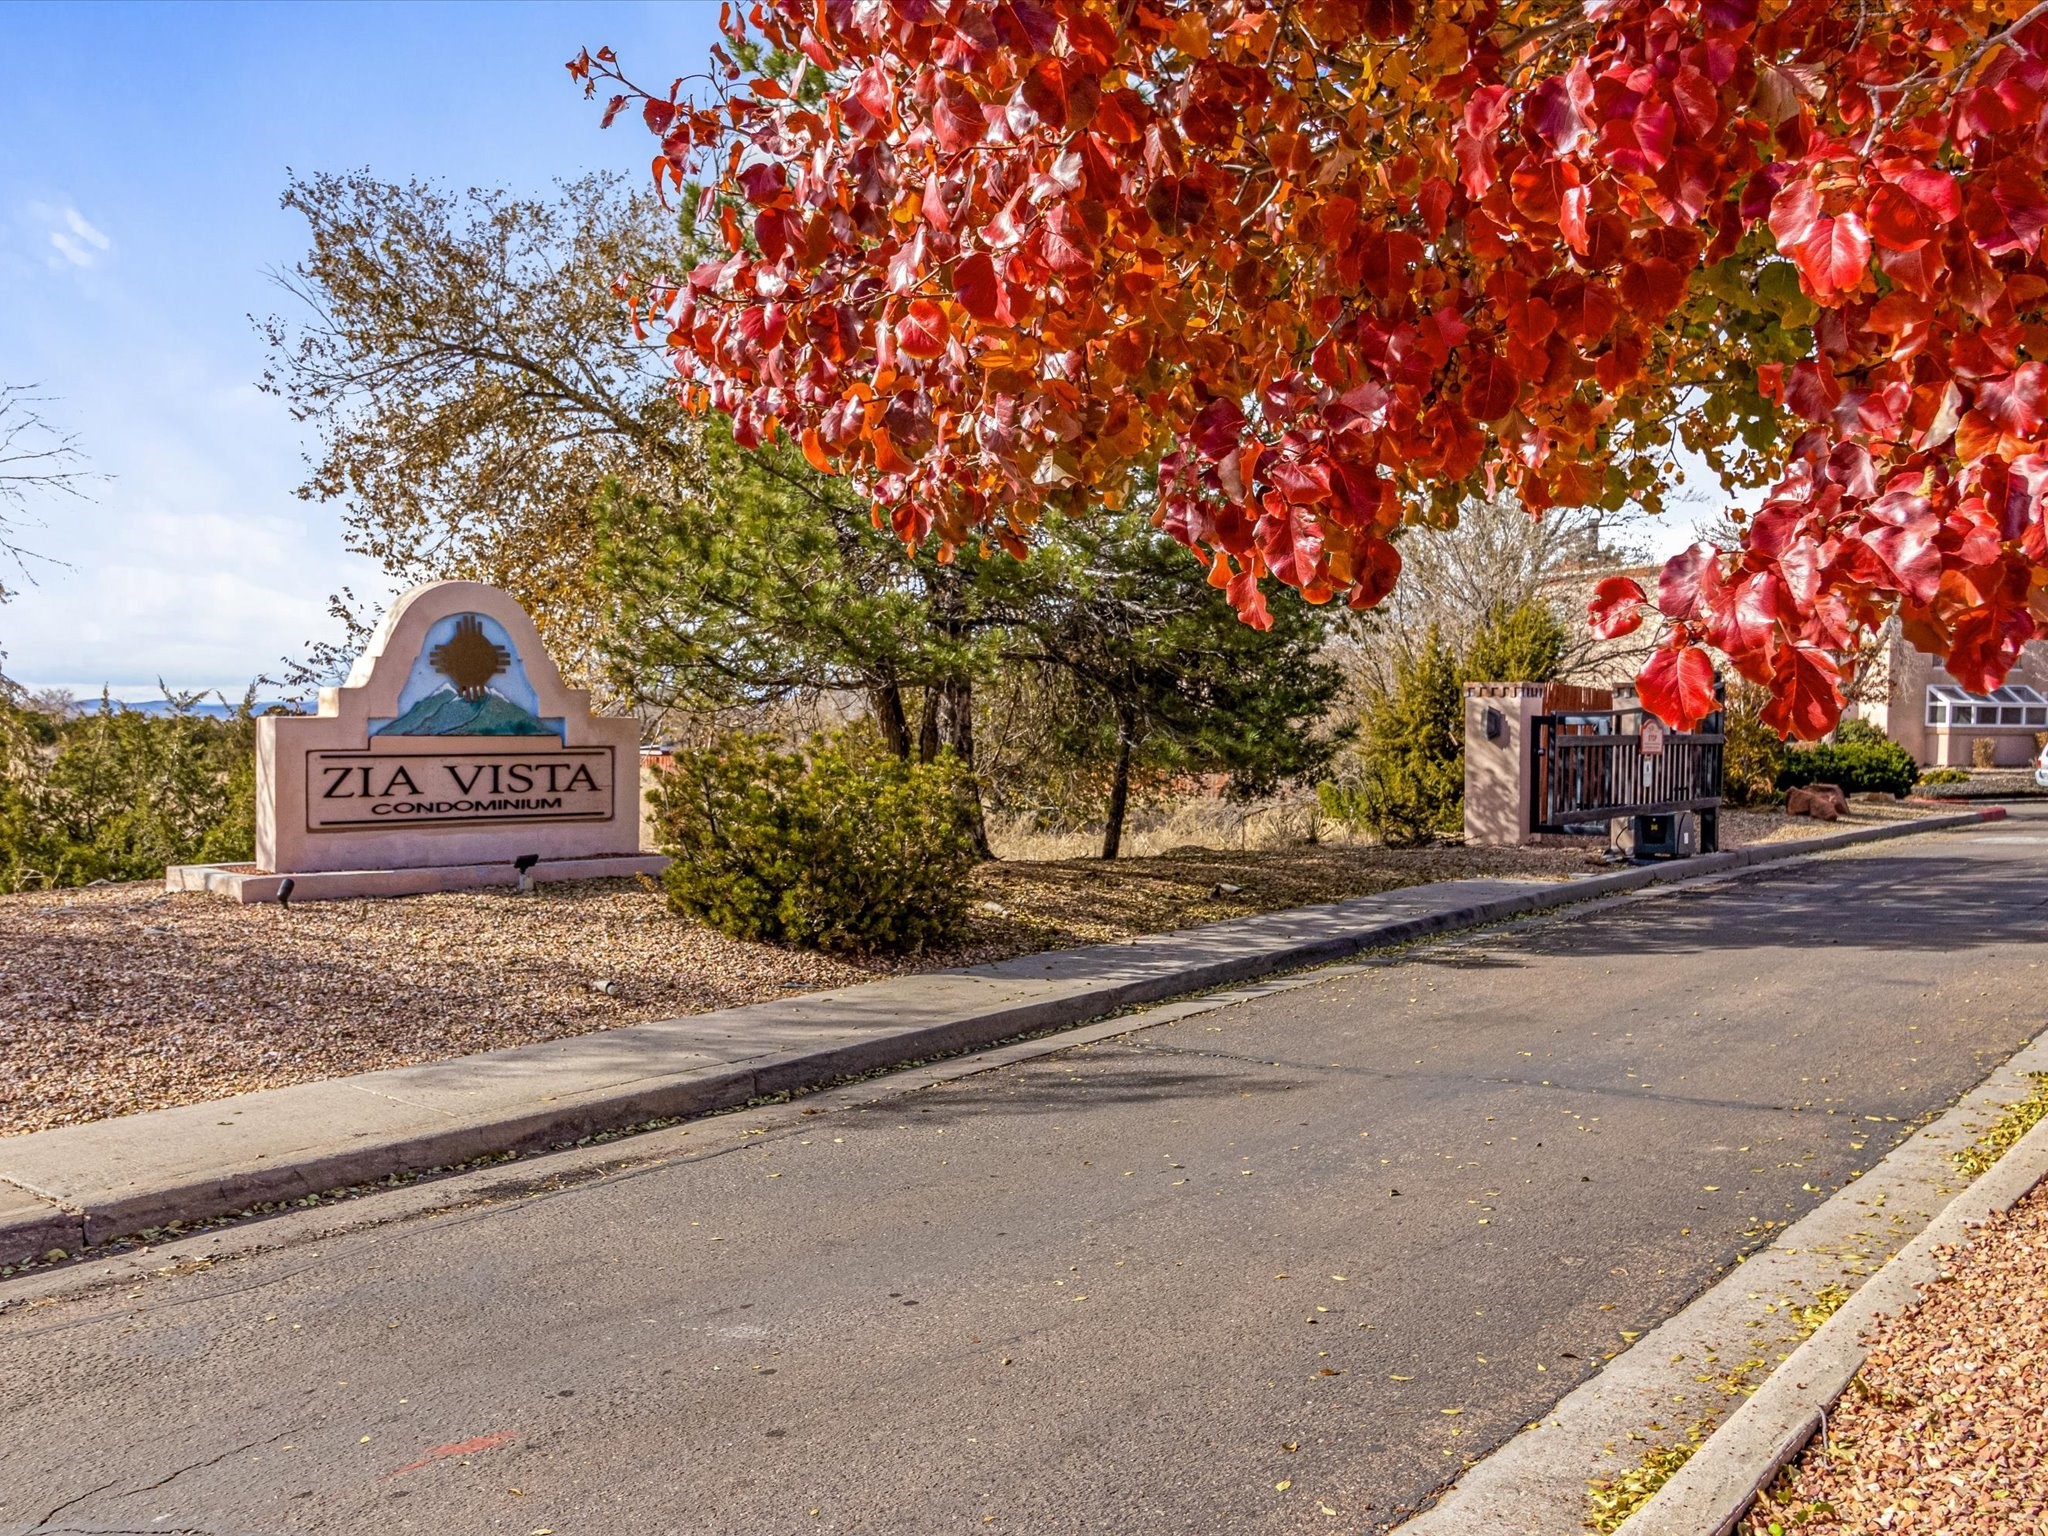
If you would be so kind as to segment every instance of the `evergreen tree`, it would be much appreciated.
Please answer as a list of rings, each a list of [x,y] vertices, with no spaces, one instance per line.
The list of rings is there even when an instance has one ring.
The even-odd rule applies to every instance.
[[[1564,622],[1549,604],[1533,596],[1512,606],[1496,601],[1475,631],[1462,668],[1464,682],[1545,682],[1559,677],[1572,638]]]
[[[1412,847],[1460,830],[1464,772],[1461,668],[1456,654],[1432,625],[1422,644],[1398,657],[1392,687],[1371,694],[1362,715],[1364,742],[1354,776],[1324,785],[1323,802],[1334,816],[1370,829],[1389,847]]]
[[[1043,531],[1046,546],[1012,576],[1006,604],[1019,642],[1008,654],[1062,675],[1074,699],[1058,742],[1074,766],[1107,772],[1103,858],[1119,855],[1134,779],[1182,773],[1228,773],[1235,794],[1267,794],[1283,780],[1314,773],[1327,763],[1340,736],[1318,730],[1342,677],[1323,655],[1333,621],[1330,608],[1299,604],[1276,605],[1272,630],[1263,633],[1241,623],[1200,563],[1137,511],[1085,525],[1052,518]]]

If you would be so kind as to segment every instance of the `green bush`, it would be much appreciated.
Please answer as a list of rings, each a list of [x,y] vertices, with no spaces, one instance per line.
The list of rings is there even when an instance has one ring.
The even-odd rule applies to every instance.
[[[1770,698],[1766,689],[1740,678],[1732,679],[1726,688],[1723,714],[1726,739],[1723,761],[1723,793],[1726,804],[1736,807],[1760,805],[1776,801],[1780,773],[1788,752],[1784,742],[1761,718],[1762,707]]]
[[[254,726],[249,699],[225,721],[200,715],[193,710],[202,695],[168,695],[169,711],[147,715],[104,699],[93,713],[71,713],[0,695],[0,892],[75,886],[98,881],[160,878],[166,865],[194,862],[238,862],[252,857],[254,844]]]
[[[769,738],[739,735],[679,756],[652,793],[663,848],[673,859],[665,876],[671,907],[733,937],[841,952],[915,952],[955,935],[966,911],[966,877],[976,861],[963,771],[949,756],[927,765],[901,761],[862,733],[816,739],[805,754],[780,751]]]
[[[1782,790],[1817,783],[1833,783],[1849,794],[1871,792],[1905,795],[1921,775],[1913,756],[1900,746],[1887,740],[1876,744],[1858,742],[1847,745],[1820,746],[1788,751],[1777,776],[1777,787]]]
[[[1460,831],[1464,776],[1463,701],[1457,657],[1432,627],[1420,649],[1398,661],[1393,687],[1369,700],[1363,719],[1364,742],[1351,773],[1318,786],[1320,803],[1331,818],[1366,829],[1390,847],[1414,847]]]
[[[1964,769],[1952,767],[1938,767],[1929,769],[1921,773],[1917,782],[1923,785],[1934,785],[1957,784],[1969,782],[1971,775]]]
[[[1840,746],[1883,746],[1890,739],[1870,721],[1859,718],[1848,718],[1840,721],[1833,734],[1834,744]]]
[[[1559,677],[1572,634],[1557,612],[1541,600],[1529,599],[1512,608],[1496,602],[1472,637],[1460,671],[1465,682],[1545,682]]]

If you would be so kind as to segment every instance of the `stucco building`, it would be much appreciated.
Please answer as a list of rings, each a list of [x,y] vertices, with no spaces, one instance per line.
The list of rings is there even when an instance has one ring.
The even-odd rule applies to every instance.
[[[1974,694],[1955,681],[1939,662],[1909,646],[1893,625],[1863,690],[1867,697],[1847,711],[1872,723],[1913,754],[1922,767],[1972,767],[1976,741],[1989,740],[1994,765],[2020,768],[2032,762],[2038,750],[2037,736],[2048,732],[2048,643],[2029,644],[2003,686],[1988,695]]]

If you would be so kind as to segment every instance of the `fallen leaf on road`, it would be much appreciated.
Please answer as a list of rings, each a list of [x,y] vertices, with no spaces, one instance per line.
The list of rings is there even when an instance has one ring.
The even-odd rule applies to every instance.
[[[500,1432],[429,1448],[420,1459],[397,1468],[389,1475],[393,1477],[427,1467],[437,1460],[458,1456],[465,1456],[500,1447],[511,1442],[515,1437],[509,1433]]]
[[[1284,1479],[1274,1484],[1275,1491],[1285,1491],[1291,1487],[1291,1479]]]

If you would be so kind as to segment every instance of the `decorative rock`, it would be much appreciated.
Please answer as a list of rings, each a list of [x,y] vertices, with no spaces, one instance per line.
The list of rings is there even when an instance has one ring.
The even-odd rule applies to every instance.
[[[1814,784],[1789,790],[1786,803],[1786,814],[1793,816],[1806,816],[1819,820],[1831,822],[1848,813],[1848,801],[1840,787],[1832,784]]]

